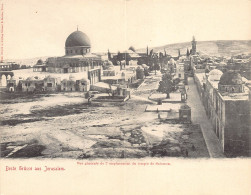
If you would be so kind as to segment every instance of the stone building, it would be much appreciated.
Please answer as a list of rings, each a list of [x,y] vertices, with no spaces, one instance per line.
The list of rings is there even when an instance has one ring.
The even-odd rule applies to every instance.
[[[17,89],[18,83],[18,79],[17,78],[13,76],[12,78],[11,76],[11,78],[7,80],[7,87],[6,85],[7,91],[12,92],[16,91]]]
[[[36,65],[33,66],[33,72],[47,72],[48,70],[46,63],[45,63],[40,59],[39,59],[36,64]]]
[[[104,63],[103,73],[102,80],[104,82],[113,85],[118,85],[129,84],[133,82],[135,80],[136,76],[135,66],[132,65],[127,67],[123,71],[119,71],[118,68],[113,65],[111,61],[108,61]]]
[[[186,123],[190,123],[191,121],[191,109],[188,105],[184,104],[186,105],[181,105],[180,109],[179,110],[179,120]]]
[[[20,83],[22,87],[22,92],[34,92],[39,91],[37,92],[44,91],[44,80],[39,78],[29,77],[25,80],[21,80]]]
[[[104,63],[103,72],[103,76],[115,76],[117,73],[118,75],[118,73],[115,68],[112,62],[111,61],[107,61]]]
[[[47,59],[46,66],[38,64],[34,66],[33,71],[44,71],[52,73],[58,73],[62,74],[73,73],[81,73],[81,76],[85,77],[85,78],[90,80],[90,84],[92,85],[100,81],[101,77],[102,61],[100,56],[95,55],[91,53],[91,44],[90,40],[86,34],[82,32],[77,30],[68,36],[65,42],[65,55],[61,57],[51,57]]]
[[[250,137],[251,139],[250,128],[251,125],[250,120],[250,100],[248,96],[249,92],[248,88],[243,85],[242,77],[238,73],[234,72],[227,72],[223,74],[221,71],[215,69],[210,72],[203,89],[204,91],[202,99],[206,112],[213,125],[215,133],[219,139],[225,153],[236,156],[250,156]]]
[[[0,71],[11,71],[12,69],[12,64],[8,62],[0,62]]]
[[[44,90],[47,91],[58,91],[60,88],[61,81],[60,77],[56,78],[57,77],[53,77],[49,75],[50,76],[45,77],[44,80]]]
[[[75,77],[71,75],[69,78],[69,80],[66,79],[62,80],[61,85],[61,91],[78,91],[75,89],[77,89],[76,85],[76,81]]]
[[[90,81],[88,79],[84,78],[80,80],[78,80],[76,81],[76,85],[77,91],[81,91],[86,92],[90,90]]]

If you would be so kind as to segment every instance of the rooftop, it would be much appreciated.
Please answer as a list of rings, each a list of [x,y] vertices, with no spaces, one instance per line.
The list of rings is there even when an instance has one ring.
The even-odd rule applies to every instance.
[[[244,86],[244,91],[243,93],[239,93],[223,92],[219,92],[218,89],[218,85],[219,81],[209,80],[208,81],[212,86],[218,93],[222,99],[226,101],[230,100],[234,101],[232,100],[248,100],[249,98],[248,93],[249,95],[249,91],[248,87]]]

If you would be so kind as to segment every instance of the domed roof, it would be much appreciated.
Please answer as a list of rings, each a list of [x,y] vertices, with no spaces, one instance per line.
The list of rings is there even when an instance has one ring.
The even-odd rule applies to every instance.
[[[36,64],[38,65],[42,65],[43,63],[42,59],[39,59]]]
[[[134,52],[136,51],[134,47],[132,46],[130,46],[128,50],[130,50]]]
[[[238,73],[233,71],[230,71],[226,72],[222,75],[220,79],[219,84],[224,85],[236,85],[243,84],[243,81],[241,75]]]
[[[219,81],[222,75],[223,75],[222,71],[217,69],[214,69],[210,71],[209,74],[209,78],[208,76],[209,80],[212,80]]]
[[[65,47],[70,47],[81,46],[85,46],[90,47],[91,45],[90,40],[86,34],[80,31],[76,31],[72,33],[71,33],[66,40],[65,45]]]

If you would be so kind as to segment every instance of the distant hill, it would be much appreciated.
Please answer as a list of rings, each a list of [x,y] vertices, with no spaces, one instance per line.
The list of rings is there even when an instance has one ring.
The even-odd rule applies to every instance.
[[[197,44],[197,49],[201,54],[205,54],[217,56],[230,56],[238,54],[247,53],[251,53],[251,40],[219,40],[215,41],[198,41]],[[186,54],[187,48],[191,49],[191,42],[183,42],[185,43],[180,43],[170,44],[162,46],[149,48],[149,52],[152,48],[155,52],[164,52],[164,48],[166,50],[167,54],[169,54],[173,56],[177,56],[178,54],[178,49],[180,49],[181,53],[182,54]],[[146,52],[146,48],[144,48],[136,50],[138,52]]]
[[[251,40],[220,40],[216,41],[198,41],[197,44],[197,49],[201,54],[205,54],[217,56],[230,56],[238,54],[247,53],[251,53]],[[153,47],[149,48],[149,53],[152,48],[155,52],[164,52],[164,48],[166,50],[167,54],[169,54],[173,56],[177,56],[178,54],[178,49],[180,49],[181,53],[182,54],[186,54],[187,48],[191,49],[191,42],[185,42],[183,43],[179,43],[164,45],[165,46]],[[17,64],[23,65],[27,65],[31,66],[35,65],[38,60],[41,59],[44,61],[50,56],[41,56],[43,57],[38,57],[22,59],[7,59],[4,61],[19,63]],[[146,48],[141,48],[143,49],[137,49],[136,52],[146,52]],[[100,55],[102,54],[100,53],[96,53]]]
[[[25,65],[32,66],[36,64],[39,59],[42,59],[44,62],[48,57],[49,56],[45,56],[41,57],[28,58],[24,59],[7,59],[4,61],[9,62],[14,62],[21,65]]]

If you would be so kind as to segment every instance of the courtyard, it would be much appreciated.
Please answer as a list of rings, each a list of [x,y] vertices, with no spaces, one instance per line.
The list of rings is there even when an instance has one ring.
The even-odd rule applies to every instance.
[[[71,158],[75,159],[90,158],[129,158],[158,157],[172,156],[177,157],[189,157],[193,158],[202,157],[210,157],[199,125],[197,124],[182,124],[176,120],[167,120],[164,114],[159,115],[155,112],[145,112],[146,106],[157,104],[147,98],[156,90],[162,74],[158,71],[157,74],[151,73],[138,88],[132,91],[131,98],[125,102],[92,102],[89,105],[87,100],[81,92],[63,93],[37,95],[24,95],[21,97],[16,97],[11,94],[1,94],[1,153],[1,157],[14,158]]]

